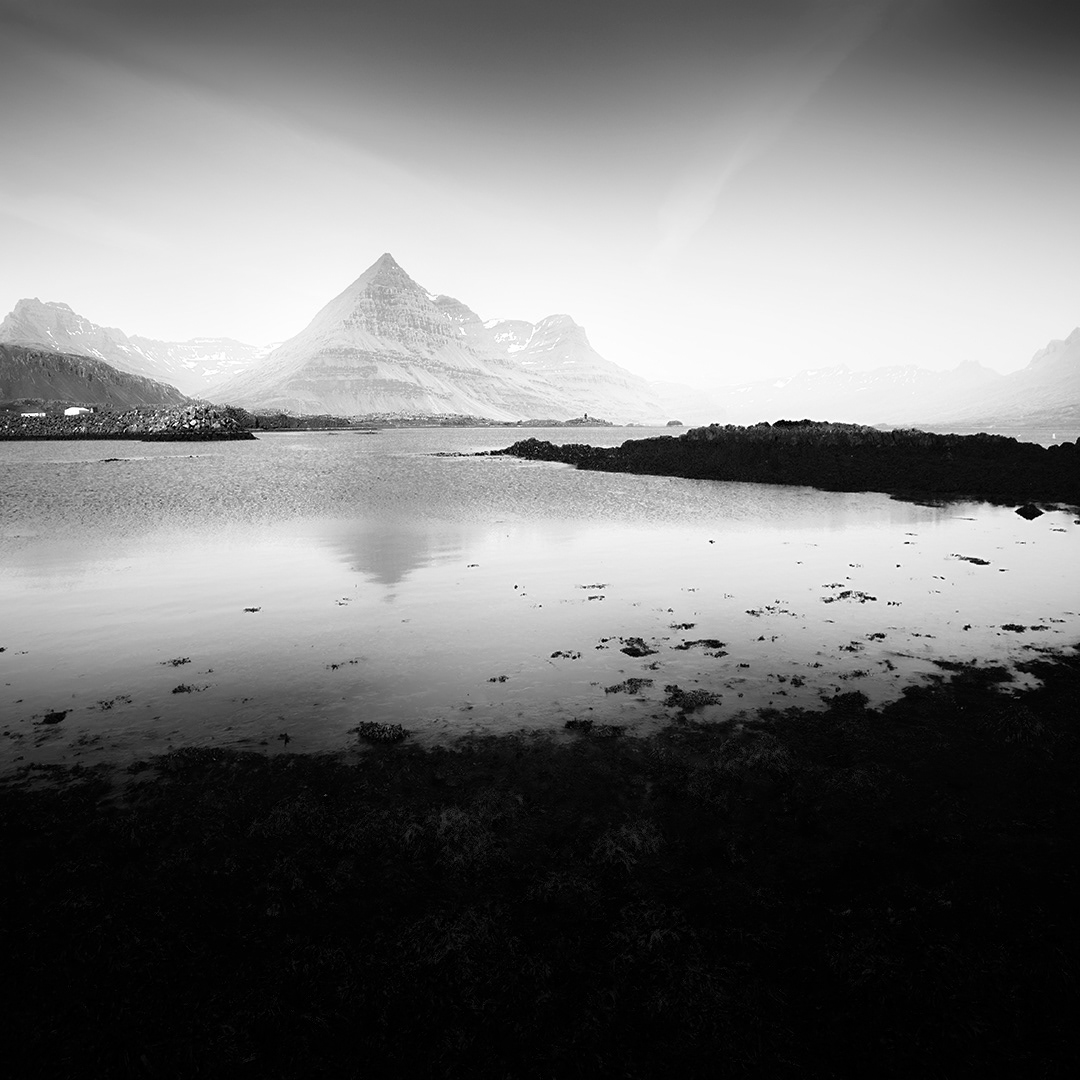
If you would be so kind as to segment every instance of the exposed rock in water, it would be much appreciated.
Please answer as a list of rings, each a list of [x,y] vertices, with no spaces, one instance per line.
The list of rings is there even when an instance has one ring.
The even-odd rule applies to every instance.
[[[1016,514],[1028,520],[1032,520],[1043,515],[1043,511],[1031,503],[1027,503],[1015,509]]]
[[[532,460],[568,463],[582,469],[685,477],[689,478],[812,486],[827,490],[885,492],[901,498],[954,500],[980,499],[1001,504],[1060,501],[1080,505],[1080,445],[1067,442],[1047,448],[998,435],[938,435],[916,430],[885,431],[856,425],[784,420],[747,427],[711,425],[678,435],[626,441],[620,447],[597,447],[580,444],[558,445],[530,438],[496,452]]]

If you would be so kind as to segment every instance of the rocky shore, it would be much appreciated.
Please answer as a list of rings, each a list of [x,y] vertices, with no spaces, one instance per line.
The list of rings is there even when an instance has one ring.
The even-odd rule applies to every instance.
[[[0,441],[31,440],[104,440],[131,439],[145,441],[188,441],[243,440],[256,438],[244,428],[230,410],[214,405],[190,405],[179,407],[141,407],[122,411],[100,410],[75,416],[50,415],[42,416],[23,416],[12,413],[0,413]]]
[[[37,1076],[360,1075],[467,1077],[717,1076],[829,1077],[1069,1076],[1080,1066],[1075,1038],[1075,844],[1080,813],[1080,744],[1074,715],[1080,668],[1075,650],[1024,664],[1036,686],[1017,691],[1002,669],[941,663],[942,677],[877,711],[858,693],[835,695],[825,711],[765,710],[737,725],[698,722],[693,707],[654,738],[619,738],[581,723],[564,739],[506,735],[429,751],[387,738],[348,756],[291,754],[287,737],[261,754],[209,748],[174,751],[126,770],[33,767],[0,779],[0,839],[5,855],[0,942],[14,996],[5,1014]]]
[[[834,491],[876,491],[911,500],[946,500],[975,499],[1001,504],[1048,502],[1080,503],[1080,444],[1067,442],[1047,448],[998,435],[943,435],[914,430],[885,431],[858,425],[783,420],[746,427],[713,425],[692,429],[681,435],[632,440],[612,449],[579,444],[560,445],[529,438],[494,453],[534,460],[561,462],[585,469],[731,481],[811,486]]]

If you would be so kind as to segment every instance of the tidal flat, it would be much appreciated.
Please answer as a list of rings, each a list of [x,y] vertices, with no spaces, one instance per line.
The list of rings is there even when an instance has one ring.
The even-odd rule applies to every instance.
[[[1032,1076],[1073,1072],[1076,968],[1068,930],[1076,898],[1078,657],[1076,514],[1060,506],[1031,521],[985,502],[918,504],[865,493],[576,471],[559,464],[457,456],[506,445],[500,430],[277,434],[234,445],[10,444],[2,461],[0,819],[8,861],[3,944],[20,1001],[11,1015],[39,1075],[193,1075],[246,1069],[256,1075],[596,1076],[734,1075],[976,1075],[1001,1067]],[[574,432],[610,446],[637,432]]]

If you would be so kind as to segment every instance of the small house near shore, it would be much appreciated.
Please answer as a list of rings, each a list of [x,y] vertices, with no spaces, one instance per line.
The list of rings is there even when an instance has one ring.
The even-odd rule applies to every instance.
[[[25,418],[44,418],[47,414],[43,411],[31,411],[29,412],[22,412],[20,415]]]

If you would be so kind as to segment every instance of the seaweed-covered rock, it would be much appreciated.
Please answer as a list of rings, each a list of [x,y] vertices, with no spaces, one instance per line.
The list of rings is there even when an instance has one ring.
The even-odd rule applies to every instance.
[[[371,743],[396,743],[405,739],[409,732],[398,724],[386,724],[374,722],[361,722],[355,730],[361,740]]]

